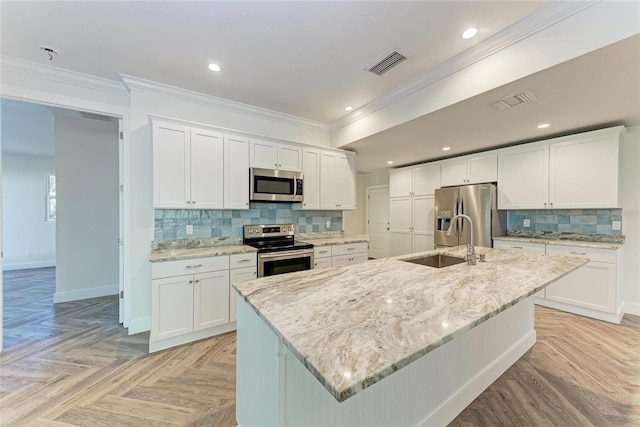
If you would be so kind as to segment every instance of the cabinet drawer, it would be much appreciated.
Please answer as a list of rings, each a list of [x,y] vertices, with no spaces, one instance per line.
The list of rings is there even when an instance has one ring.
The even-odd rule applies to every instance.
[[[345,255],[356,253],[364,253],[368,252],[368,243],[364,242],[349,244],[339,245],[334,245],[331,250],[332,256],[336,256]]]
[[[326,268],[331,267],[332,261],[330,257],[326,257],[322,258],[315,258],[314,263],[314,269]]]
[[[231,269],[249,267],[256,267],[257,263],[257,257],[256,253],[250,253],[234,254],[230,255],[229,264],[229,268]]]
[[[152,263],[152,279],[177,276],[181,275],[211,271],[225,270],[229,268],[229,256],[227,255],[213,257],[199,258]]]
[[[331,246],[322,246],[318,247],[314,247],[314,257],[315,259],[320,258],[330,257],[332,254]]]
[[[503,249],[520,250],[531,253],[538,253],[545,254],[545,243],[518,242],[512,241],[505,241],[495,240],[494,243],[494,248]]]
[[[617,251],[609,249],[589,248],[570,246],[563,246],[547,245],[547,254],[552,254],[570,256],[583,256],[589,258],[591,261],[609,263],[617,263]]]
[[[338,266],[349,265],[367,261],[367,257],[366,254],[360,253],[353,254],[348,254],[337,256],[332,257],[331,266]]]

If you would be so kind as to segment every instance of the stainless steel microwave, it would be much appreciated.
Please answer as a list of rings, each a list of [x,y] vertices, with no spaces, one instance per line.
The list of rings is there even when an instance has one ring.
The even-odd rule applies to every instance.
[[[297,202],[303,202],[303,172],[297,172],[267,169],[257,168],[250,168],[250,201],[257,201]]]

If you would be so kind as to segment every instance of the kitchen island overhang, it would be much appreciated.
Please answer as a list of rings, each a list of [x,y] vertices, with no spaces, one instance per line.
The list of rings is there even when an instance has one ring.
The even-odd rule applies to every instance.
[[[477,252],[486,254],[487,262],[472,266],[462,264],[440,269],[431,268],[400,261],[415,255],[377,260],[345,267],[304,272],[247,282],[239,284],[237,419],[240,425],[297,425],[303,423],[346,425],[353,423],[366,424],[367,417],[372,416],[370,425],[378,425],[387,413],[396,424],[417,425],[454,416],[535,343],[533,324],[533,294],[588,261],[584,258],[557,257],[483,248]],[[461,256],[466,248],[430,252]],[[420,411],[400,411],[397,415],[390,407],[421,407]],[[352,418],[353,413],[369,413],[365,418]],[[255,347],[260,339],[264,337],[266,347]],[[263,390],[256,383],[272,385]],[[271,406],[273,417],[265,416]],[[266,369],[270,382],[263,378]],[[319,418],[309,415],[319,411]]]

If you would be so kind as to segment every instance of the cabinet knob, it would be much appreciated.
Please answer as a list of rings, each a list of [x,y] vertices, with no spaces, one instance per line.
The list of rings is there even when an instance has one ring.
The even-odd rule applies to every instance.
[[[186,204],[190,204],[191,202],[190,201],[186,201]]]
[[[544,206],[545,207],[547,207],[547,203],[545,201]]]
[[[199,283],[200,282],[199,278],[198,280],[195,280],[195,283]]]
[[[249,206],[249,203],[246,203],[246,206]]]
[[[190,203],[195,204],[196,204],[196,201],[193,201]]]
[[[193,280],[189,280],[188,283],[191,284],[193,283]]]
[[[550,206],[551,207],[553,207],[553,203],[551,201]]]

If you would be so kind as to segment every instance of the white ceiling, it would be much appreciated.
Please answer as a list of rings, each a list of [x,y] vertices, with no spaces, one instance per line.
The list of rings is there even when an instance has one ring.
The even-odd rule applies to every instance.
[[[38,46],[47,45],[61,52],[52,62],[53,66],[119,81],[119,72],[328,124],[345,117],[344,105],[361,108],[457,56],[490,45],[491,38],[531,15],[544,12],[550,1],[257,1],[165,1],[157,2],[135,1],[0,1],[1,54],[44,64],[49,62]],[[442,145],[452,146],[451,155],[612,124],[640,125],[640,36],[636,36],[565,63],[345,146],[358,152],[357,168],[367,172],[387,167],[387,159],[401,165],[443,157]],[[501,112],[491,108],[487,102],[530,88],[540,97],[538,101]],[[380,79],[363,71],[396,48],[410,58]],[[461,40],[460,33],[471,24],[481,30],[473,40]],[[212,61],[224,67],[220,73],[213,73],[205,67]],[[542,132],[535,127],[541,121],[550,121],[553,125]]]

